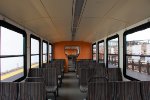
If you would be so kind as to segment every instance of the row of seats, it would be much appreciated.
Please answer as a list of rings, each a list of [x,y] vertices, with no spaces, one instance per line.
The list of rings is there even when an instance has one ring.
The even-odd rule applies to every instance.
[[[106,68],[105,66],[98,64],[83,60],[84,61],[80,61],[78,65],[78,72],[80,84],[80,88],[81,92],[87,92],[87,100],[150,100],[150,82],[148,81],[124,81],[122,80],[122,76],[121,69],[119,68]],[[82,85],[82,89],[81,87]]]
[[[77,71],[78,69],[77,73],[79,80],[79,84],[81,92],[87,92],[88,88],[88,85],[89,81],[94,81],[92,80],[101,81],[105,80],[110,81],[122,81],[122,76],[121,69],[119,68],[106,68],[104,63],[100,63],[94,62],[90,60],[81,60],[76,62],[78,63],[76,65],[78,66],[75,68],[78,68]]]
[[[76,71],[75,69],[76,73],[78,79],[79,77],[79,68],[85,68],[90,67],[88,68],[95,66],[96,68],[96,66],[100,67],[98,66],[105,67],[105,64],[103,63],[97,63],[94,61],[90,59],[81,59],[77,61],[76,62]]]
[[[45,86],[46,94],[51,93],[53,93],[56,100],[56,96],[58,95],[58,80],[56,68],[33,68],[31,69],[30,70],[28,76],[25,81],[28,82],[43,82]]]
[[[15,82],[0,82],[0,100],[46,100],[46,93],[45,89],[44,85],[45,87],[44,83],[38,82],[17,82],[19,83]]]
[[[88,85],[88,91],[87,100],[150,100],[150,82],[148,81],[125,81],[127,82],[123,81],[116,81],[114,82],[90,82]]]
[[[38,81],[44,82],[46,91],[46,93],[53,93],[56,100],[56,96],[58,96],[58,89],[60,85],[61,87],[62,81],[62,80],[64,73],[65,60],[63,59],[52,59],[54,60],[50,62],[52,63],[44,63],[41,68],[31,69],[29,71],[28,77],[32,77],[33,78],[27,80],[30,81],[28,80],[33,81],[40,82]],[[43,80],[36,79],[38,78],[36,77],[41,78],[43,78]]]
[[[47,98],[47,94],[49,93],[53,93],[56,100],[56,96],[58,96],[58,87],[60,83],[60,79],[58,82],[58,78],[62,78],[64,70],[63,71],[64,65],[64,60],[62,59],[56,60],[55,58],[55,60],[48,64],[43,64],[42,68],[35,68],[29,69],[29,71],[28,75],[25,80],[25,82],[16,83],[14,82],[1,82],[0,85],[0,100],[45,100]]]
[[[103,68],[99,67],[99,68],[97,67],[95,68],[80,68],[79,71],[80,72],[79,75],[79,83],[81,92],[87,92],[88,88],[88,85],[89,81],[93,80],[93,77],[95,81],[95,78],[98,82],[99,81],[103,79],[109,81],[122,81],[122,77],[121,70],[120,68],[109,68],[111,69],[107,68]]]
[[[62,82],[62,79],[64,75],[64,71],[65,61],[64,59],[55,59],[50,63],[44,63],[42,66],[42,68],[56,68],[57,72],[57,74],[59,82],[59,86],[61,86]]]

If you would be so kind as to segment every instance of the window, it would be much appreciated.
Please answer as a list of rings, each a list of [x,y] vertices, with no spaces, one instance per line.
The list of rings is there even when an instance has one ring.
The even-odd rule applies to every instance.
[[[146,24],[139,26],[135,28],[129,30],[124,33],[124,64],[124,71],[125,77],[126,77],[130,79],[135,79],[145,81],[150,81],[150,36],[150,23],[146,23]]]
[[[92,46],[92,58],[95,62],[96,60],[96,44],[95,42]]]
[[[117,35],[114,36],[107,39],[107,60],[106,58],[107,62],[108,63],[106,63],[108,68],[118,68],[119,66],[118,67],[119,63],[119,59],[118,61],[119,56],[118,53],[119,49],[118,51],[119,47],[119,43],[118,39],[119,41],[119,36]]]
[[[48,43],[45,41],[43,41],[43,63],[47,63],[48,61]]]
[[[98,62],[100,63],[104,63],[104,48],[105,50],[104,45],[104,41],[99,41],[98,44]]]
[[[41,49],[40,42],[40,38],[37,37],[33,35],[32,34],[30,39],[32,40],[30,40],[31,44],[31,49],[30,47],[31,51],[30,53],[31,55],[31,60],[30,58],[31,62],[30,61],[31,64],[31,68],[35,68],[40,67],[41,62],[39,61],[41,61],[40,58],[40,47]]]
[[[52,44],[49,44],[49,61],[52,61]]]
[[[23,79],[26,75],[26,35],[25,31],[22,30],[6,22],[2,21],[0,21],[0,81],[5,82],[19,81],[19,80]]]

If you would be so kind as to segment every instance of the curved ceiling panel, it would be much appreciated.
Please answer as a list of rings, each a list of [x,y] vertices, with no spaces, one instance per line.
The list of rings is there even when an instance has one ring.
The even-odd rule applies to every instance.
[[[0,0],[0,14],[1,14],[7,17],[16,22],[24,27],[25,27],[45,38],[53,42],[64,41],[70,41],[72,38],[71,30],[72,22],[72,15],[73,0]],[[149,17],[150,17],[150,0],[86,0],[85,7],[82,13],[80,24],[77,27],[77,31],[75,36],[75,40],[79,41],[85,41],[92,42],[109,35],[114,33],[128,26],[136,23]]]

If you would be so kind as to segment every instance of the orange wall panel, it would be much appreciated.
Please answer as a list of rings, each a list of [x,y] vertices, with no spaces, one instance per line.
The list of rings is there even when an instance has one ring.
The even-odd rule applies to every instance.
[[[81,41],[63,41],[61,42],[57,42],[53,44],[53,53],[54,51],[53,58],[56,59],[65,59],[66,61],[65,70],[67,73],[68,69],[68,60],[65,54],[64,48],[66,47],[64,46],[79,46],[80,48],[80,53],[77,59],[92,59],[92,43],[85,42]]]

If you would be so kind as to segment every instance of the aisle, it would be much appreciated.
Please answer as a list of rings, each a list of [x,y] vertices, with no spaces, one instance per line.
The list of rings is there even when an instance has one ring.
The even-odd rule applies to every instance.
[[[79,89],[78,83],[78,79],[76,79],[76,74],[73,72],[67,72],[69,73],[65,73],[62,86],[59,90],[59,97],[58,95],[57,100],[83,100],[86,96],[86,94],[85,93],[81,93]]]

